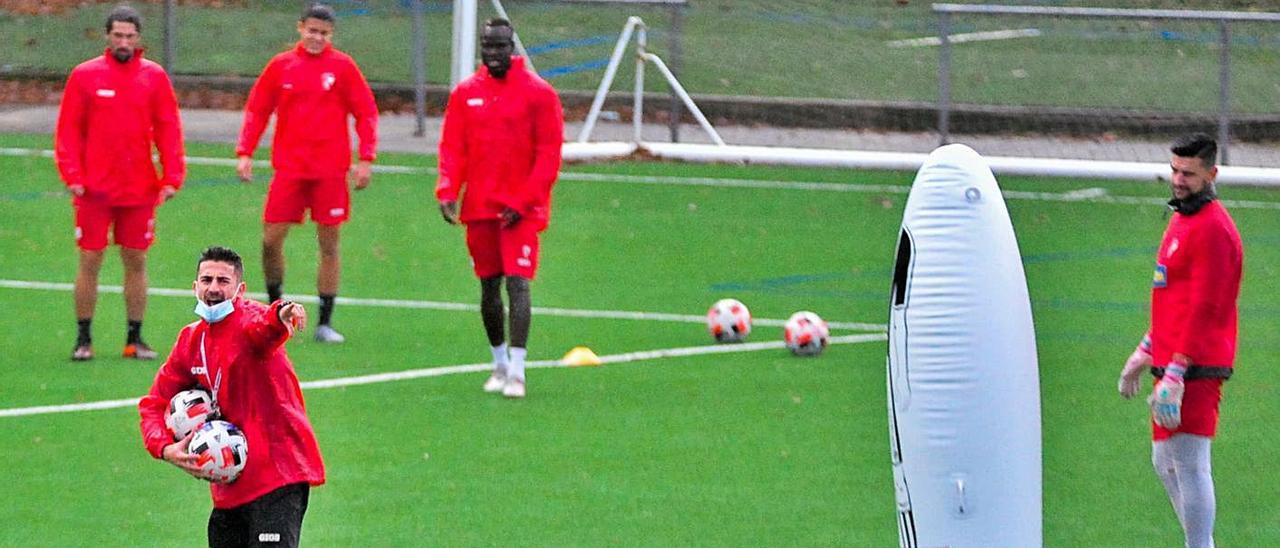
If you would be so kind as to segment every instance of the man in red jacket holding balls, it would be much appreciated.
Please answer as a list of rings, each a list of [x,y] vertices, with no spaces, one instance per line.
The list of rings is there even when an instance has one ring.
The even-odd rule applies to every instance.
[[[187,451],[194,432],[177,442],[164,421],[166,409],[175,393],[197,387],[209,393],[221,418],[235,425],[244,433],[249,453],[239,477],[227,484],[210,484],[214,507],[208,522],[209,546],[247,546],[268,541],[283,546],[297,546],[311,487],[325,483],[325,470],[313,430],[307,416],[297,376],[283,345],[297,331],[305,328],[306,312],[300,304],[277,300],[269,306],[244,298],[243,262],[236,252],[219,246],[205,249],[197,263],[197,278],[193,283],[199,320],[184,327],[146,396],[138,403],[144,447],[153,457],[165,460],[194,476],[205,479],[195,455]]]

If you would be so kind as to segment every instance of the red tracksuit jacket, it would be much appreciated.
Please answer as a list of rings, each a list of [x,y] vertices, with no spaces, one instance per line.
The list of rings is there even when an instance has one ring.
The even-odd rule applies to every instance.
[[[350,56],[330,46],[317,55],[309,54],[299,42],[294,49],[279,54],[270,60],[250,92],[236,155],[252,156],[274,110],[277,116],[272,148],[272,165],[276,172],[290,177],[311,178],[327,178],[344,176],[352,164],[348,116],[354,116],[356,133],[359,139],[359,160],[373,162],[376,157],[378,111],[372,91],[359,68]]]
[[[1237,345],[1237,301],[1242,275],[1243,252],[1240,237],[1232,219],[1219,201],[1213,200],[1191,215],[1174,213],[1159,248],[1153,280],[1152,298],[1151,337],[1153,363],[1161,366],[1170,363],[1175,352],[1189,357],[1193,366],[1233,367]],[[1181,426],[1171,430],[1152,422],[1153,439],[1159,441],[1178,433],[1184,433],[1212,437],[1216,434],[1223,379],[1218,378],[1187,379],[1183,403]]]
[[[1232,219],[1218,200],[1214,200],[1192,215],[1174,213],[1165,232],[1157,257],[1152,294],[1151,336],[1153,362],[1158,365],[1168,364],[1175,352],[1189,357],[1194,365],[1230,367],[1234,364],[1237,340],[1237,299],[1241,283],[1243,255],[1241,239]]]
[[[164,447],[174,441],[164,422],[164,414],[172,396],[180,391],[198,386],[212,393],[214,384],[218,385],[216,400],[224,419],[239,427],[245,434],[249,451],[245,467],[237,480],[229,484],[210,484],[215,508],[234,508],[285,485],[304,482],[317,486],[325,482],[324,467],[313,430],[306,415],[303,398],[296,374],[283,346],[289,334],[277,316],[278,302],[269,307],[246,299],[236,299],[234,312],[215,325],[199,320],[183,328],[167,359],[158,372],[149,393],[139,403],[143,439],[146,449],[153,457],[160,458]]]
[[[109,47],[102,56],[85,61],[71,71],[63,94],[55,135],[55,158],[61,177],[66,185],[83,185],[86,190],[85,197],[75,199],[103,201],[113,206],[134,206],[156,204],[161,186],[181,187],[185,174],[183,138],[175,93],[167,75],[157,63],[142,58],[143,51],[140,47],[128,62],[120,63],[113,59]],[[164,177],[158,177],[152,159],[152,145],[159,151]]]
[[[525,219],[544,229],[549,219],[551,190],[558,177],[563,139],[563,113],[558,95],[548,83],[525,68],[524,58],[516,56],[504,80],[492,78],[484,66],[453,89],[447,104],[439,150],[439,177],[435,193],[439,200],[456,200],[465,187],[465,194],[460,213],[462,222],[496,220],[505,206],[521,212]]]

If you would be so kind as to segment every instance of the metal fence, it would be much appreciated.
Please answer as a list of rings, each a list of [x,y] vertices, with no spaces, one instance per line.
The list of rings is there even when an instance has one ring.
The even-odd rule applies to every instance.
[[[933,9],[938,18],[939,41],[938,88],[938,133],[943,144],[948,143],[951,136],[953,61],[953,41],[957,38],[972,37],[976,34],[953,35],[953,21],[960,13],[977,16],[1044,20],[1048,18],[1075,18],[1093,20],[1121,20],[1207,23],[1216,27],[1216,41],[1201,45],[1209,49],[1217,49],[1217,89],[1216,131],[1220,149],[1220,163],[1230,164],[1231,127],[1234,116],[1231,62],[1233,41],[1232,24],[1251,23],[1280,24],[1280,14],[1246,12],[1125,9],[987,5],[934,4]],[[1099,124],[1115,123],[1115,111],[1100,112]],[[1005,29],[1005,33],[1024,31],[1024,36],[1042,36],[1040,29]],[[1152,118],[1152,112],[1135,110],[1131,113],[1140,118]],[[1179,86],[1184,84],[1171,77],[1166,83],[1170,86]],[[1168,30],[1162,30],[1162,37],[1176,36]],[[989,31],[983,36],[994,37],[998,31]],[[1193,122],[1197,117],[1187,116]],[[1170,67],[1171,75],[1176,72]]]
[[[936,12],[926,1],[774,0],[691,0],[677,7],[649,2],[608,1],[504,0],[504,5],[536,67],[563,95],[570,118],[583,117],[623,25],[633,15],[649,23],[650,50],[668,62],[714,125],[738,127],[724,138],[753,145],[757,127],[815,127],[833,130],[825,141],[774,144],[925,153],[941,141],[964,140],[989,155],[1159,161],[1165,154],[1164,144],[1177,133],[1196,128],[1220,133],[1225,112],[1228,159],[1234,165],[1280,165],[1280,88],[1272,75],[1280,64],[1280,28],[1269,14],[1250,14],[1242,20],[1195,12],[1179,17],[1108,17],[1052,14],[1093,0],[1035,0],[1035,7],[990,14],[973,2],[958,0]],[[272,56],[297,40],[294,26],[304,0],[133,0],[144,13],[147,55],[164,62],[182,82],[212,90],[245,88]],[[355,57],[381,97],[396,99],[384,109],[399,112],[438,112],[449,83],[454,0],[329,0],[339,13],[335,44]],[[102,49],[102,21],[111,4],[61,0],[40,3],[0,1],[0,95],[13,80],[44,76],[49,97],[72,67]],[[1240,5],[1238,0],[1130,0],[1124,6],[1221,8]],[[674,106],[645,113],[658,122],[693,121]],[[620,97],[606,105],[606,115],[627,118],[629,97]],[[670,91],[665,81],[649,79],[650,105]],[[620,96],[635,83],[630,70],[621,70],[614,85]],[[15,4],[67,7],[46,13],[6,8]],[[480,21],[496,14],[489,0],[478,0]],[[1250,0],[1250,5],[1280,11],[1280,0]],[[236,108],[230,100],[213,106]]]

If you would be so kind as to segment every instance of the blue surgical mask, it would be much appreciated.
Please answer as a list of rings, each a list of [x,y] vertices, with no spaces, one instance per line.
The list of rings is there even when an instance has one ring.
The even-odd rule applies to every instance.
[[[194,310],[195,314],[211,324],[217,323],[222,320],[234,311],[233,299],[227,299],[213,306],[208,305],[203,301],[197,298],[197,304]]]

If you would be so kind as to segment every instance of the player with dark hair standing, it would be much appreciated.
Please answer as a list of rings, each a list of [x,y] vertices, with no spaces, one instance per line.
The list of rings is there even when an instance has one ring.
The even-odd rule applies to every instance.
[[[271,302],[281,298],[285,267],[283,244],[292,225],[302,223],[306,209],[316,224],[319,255],[317,290],[320,301],[320,316],[314,339],[321,342],[340,343],[346,339],[330,326],[340,278],[340,227],[350,217],[350,195],[346,179],[352,163],[348,119],[353,116],[359,141],[358,162],[351,177],[357,191],[368,187],[376,154],[377,107],[371,89],[353,58],[331,46],[336,20],[333,9],[320,3],[306,7],[297,25],[300,40],[293,49],[279,54],[270,60],[250,92],[237,150],[239,175],[244,182],[252,179],[252,154],[273,112],[277,115],[272,151],[272,166],[275,171],[264,206],[263,263],[267,293]]]
[[[113,227],[112,241],[119,246],[124,269],[124,296],[128,326],[124,358],[153,359],[158,355],[142,340],[141,329],[146,307],[146,252],[154,241],[156,207],[174,196],[182,184],[185,174],[183,139],[175,91],[162,66],[143,58],[141,15],[133,8],[122,5],[111,10],[105,25],[107,48],[103,55],[80,64],[70,72],[62,98],[55,136],[55,159],[61,176],[73,198],[79,264],[74,293],[79,335],[71,359],[81,361],[93,359],[91,325],[97,301],[98,280],[109,228]],[[151,157],[153,145],[159,153],[164,175],[158,178]]]
[[[305,328],[307,316],[303,306],[287,301],[276,301],[268,306],[246,299],[242,259],[233,250],[217,246],[205,249],[197,261],[197,276],[192,286],[197,300],[195,312],[201,319],[182,328],[166,361],[159,369],[149,393],[138,402],[144,446],[153,457],[165,460],[197,478],[204,478],[195,455],[186,451],[194,432],[176,443],[163,418],[173,395],[196,386],[210,393],[222,418],[241,428],[247,440],[248,456],[240,476],[229,484],[210,484],[214,507],[208,522],[208,539],[210,547],[262,545],[297,546],[311,488],[325,482],[324,464],[307,414],[297,376],[283,345],[297,331]]]
[[[1178,139],[1171,148],[1172,215],[1157,254],[1153,281],[1150,329],[1124,365],[1119,382],[1120,395],[1128,399],[1138,392],[1142,373],[1149,368],[1157,379],[1149,401],[1153,418],[1152,463],[1167,492],[1184,533],[1187,548],[1212,548],[1216,503],[1212,477],[1210,444],[1217,430],[1222,386],[1233,372],[1237,343],[1237,302],[1242,276],[1243,250],[1239,233],[1225,207],[1218,201],[1215,190],[1217,142],[1205,134],[1192,134]]]
[[[514,55],[514,30],[505,19],[491,19],[484,24],[481,40],[482,67],[453,90],[447,104],[439,150],[439,176],[435,192],[445,222],[466,224],[466,241],[481,288],[481,315],[496,367],[484,386],[486,392],[502,392],[506,397],[521,398],[526,394],[525,368],[526,348],[531,319],[530,283],[538,265],[539,235],[549,221],[551,190],[558,176],[563,138],[563,113],[558,95],[549,84],[526,68],[524,58]],[[510,341],[504,335],[505,316],[500,286],[505,278],[510,312]],[[460,194],[466,193],[459,209]]]

